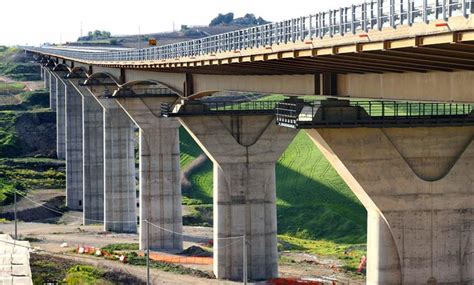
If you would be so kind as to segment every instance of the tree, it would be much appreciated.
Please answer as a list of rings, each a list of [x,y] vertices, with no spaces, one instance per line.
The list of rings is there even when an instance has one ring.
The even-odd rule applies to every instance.
[[[213,19],[209,25],[210,26],[224,25],[228,25],[231,24],[234,19],[234,15],[231,11],[230,13],[224,14],[219,13],[219,15],[215,18]]]
[[[93,33],[93,38],[96,38],[94,39],[100,38],[102,34],[101,31],[97,30],[96,29]]]

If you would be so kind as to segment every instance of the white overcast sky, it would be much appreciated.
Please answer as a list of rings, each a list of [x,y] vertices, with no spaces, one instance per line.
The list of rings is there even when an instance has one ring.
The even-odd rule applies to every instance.
[[[87,31],[96,29],[110,31],[113,35],[122,34],[137,34],[140,26],[141,34],[166,31],[171,31],[174,23],[177,30],[181,24],[194,25],[206,25],[219,13],[233,12],[237,18],[247,13],[252,13],[270,21],[277,21],[310,14],[356,3],[362,2],[362,0],[211,0],[172,0],[168,1],[154,0],[11,0],[0,0],[0,45],[10,45],[23,44],[36,45],[46,42],[56,43],[76,40],[80,33],[81,21],[84,35]]]

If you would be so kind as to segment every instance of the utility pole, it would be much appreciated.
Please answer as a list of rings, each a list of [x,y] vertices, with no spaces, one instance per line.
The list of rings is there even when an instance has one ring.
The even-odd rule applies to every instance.
[[[14,226],[15,236],[15,240],[18,240],[17,229],[17,196],[16,189],[14,189],[14,219],[15,221]]]
[[[243,281],[244,285],[247,285],[248,280],[247,257],[247,247],[246,236],[244,233],[243,240]]]
[[[141,28],[142,27],[138,26],[138,48],[141,48]]]
[[[145,220],[146,226],[146,253],[147,259],[146,257],[147,275],[147,285],[151,285],[150,278],[150,249],[149,251],[150,247],[149,239],[150,241],[149,235],[150,223],[149,225],[148,219]]]

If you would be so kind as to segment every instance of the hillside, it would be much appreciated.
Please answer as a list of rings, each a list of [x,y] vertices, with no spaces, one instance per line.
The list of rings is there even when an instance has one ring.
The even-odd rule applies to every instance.
[[[32,189],[55,188],[64,188],[64,162],[54,160],[56,144],[56,114],[49,110],[49,99],[48,90],[38,89],[40,82],[31,82],[30,80],[40,80],[38,66],[30,63],[28,58],[14,49],[0,48],[0,205],[11,202],[11,190],[27,191]]]

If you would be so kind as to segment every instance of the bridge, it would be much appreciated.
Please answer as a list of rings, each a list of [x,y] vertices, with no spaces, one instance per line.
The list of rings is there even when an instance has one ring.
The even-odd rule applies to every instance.
[[[474,2],[462,0],[377,0],[283,21],[175,44],[135,50],[96,50],[65,47],[21,47],[41,64],[46,87],[50,89],[51,108],[57,111],[57,156],[67,160],[67,206],[84,212],[84,223],[103,222],[105,230],[117,232],[140,232],[140,248],[145,248],[145,227],[136,227],[133,134],[136,125],[140,134],[140,226],[146,220],[160,226],[151,230],[151,248],[182,250],[182,226],[178,127],[183,125],[214,163],[214,271],[217,278],[241,280],[244,266],[242,244],[232,243],[231,237],[244,236],[248,243],[248,277],[255,281],[278,276],[275,176],[275,163],[299,130],[304,129],[366,208],[368,213],[367,284],[469,284],[474,282],[474,171],[473,119],[474,45]],[[236,101],[234,93],[249,92],[260,94],[281,94],[290,97],[282,101]]]

